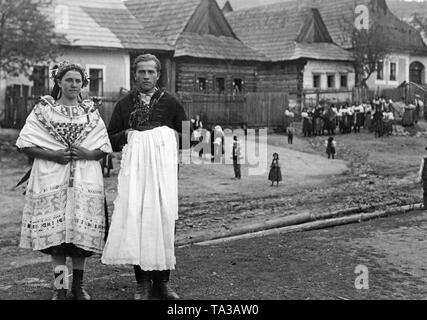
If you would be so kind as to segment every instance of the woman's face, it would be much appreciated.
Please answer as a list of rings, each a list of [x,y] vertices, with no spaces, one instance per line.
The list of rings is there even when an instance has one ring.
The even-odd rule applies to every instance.
[[[82,89],[82,77],[80,72],[73,70],[69,70],[71,71],[66,72],[62,78],[59,82],[59,86],[62,90],[62,95],[66,98],[70,100],[72,100],[77,99]]]

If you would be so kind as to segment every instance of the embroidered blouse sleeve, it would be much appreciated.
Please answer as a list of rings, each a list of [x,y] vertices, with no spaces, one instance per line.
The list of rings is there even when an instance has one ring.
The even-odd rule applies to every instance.
[[[28,133],[32,130],[29,127],[29,122],[32,121],[37,121],[33,110],[27,118],[26,123],[20,133],[15,145],[16,145],[17,148],[21,149],[26,148],[37,147],[37,145],[27,139],[26,140],[27,131]]]
[[[24,126],[20,132],[19,136],[16,142],[16,147],[20,149],[26,148],[36,147],[40,145],[37,143],[40,139],[44,140],[44,134],[46,133],[40,131],[45,131],[40,124],[40,120],[48,118],[48,113],[50,109],[43,101],[35,105],[35,106],[27,118]]]

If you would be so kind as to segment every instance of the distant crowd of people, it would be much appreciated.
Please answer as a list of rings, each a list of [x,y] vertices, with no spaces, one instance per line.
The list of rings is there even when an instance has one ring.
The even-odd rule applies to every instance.
[[[369,101],[363,101],[362,103],[351,105],[347,102],[341,105],[323,102],[317,106],[313,107],[304,108],[301,113],[302,119],[302,132],[305,137],[324,135],[324,134],[333,135],[337,133],[345,134],[353,132],[360,132],[361,128],[374,132],[376,137],[379,137],[392,134],[394,121],[396,117],[402,117],[402,126],[410,126],[416,124],[418,120],[424,114],[424,103],[417,94],[414,101],[408,104],[401,102],[395,103],[388,97],[377,97]]]

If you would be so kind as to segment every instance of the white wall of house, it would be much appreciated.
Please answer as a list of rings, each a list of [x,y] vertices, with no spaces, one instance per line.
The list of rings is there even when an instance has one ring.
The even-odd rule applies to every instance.
[[[117,93],[119,92],[121,88],[130,89],[130,60],[129,55],[127,52],[119,50],[109,50],[104,48],[100,49],[90,49],[70,48],[72,49],[67,49],[65,54],[57,59],[58,62],[65,60],[78,63],[86,67],[98,68],[103,70],[103,88],[104,94]],[[22,75],[18,77],[11,77],[4,79],[0,79],[0,118],[1,120],[5,107],[5,93],[7,86],[16,84],[32,86],[33,82],[28,79],[28,77]],[[83,94],[88,93],[88,88],[85,88]],[[51,87],[54,85],[51,81]]]
[[[303,81],[303,86],[304,90],[318,89],[323,90],[343,90],[347,89],[352,90],[355,84],[355,79],[354,68],[350,62],[330,61],[323,61],[309,60],[305,66],[304,70]],[[313,75],[320,75],[320,88],[315,88],[314,86]],[[344,89],[340,84],[340,79],[341,75],[347,76],[347,85]],[[334,86],[328,89],[328,76],[333,76],[335,80]]]
[[[374,72],[368,80],[367,84],[370,88],[374,89],[391,88],[395,88],[403,82],[410,80],[410,65],[414,62],[418,62],[422,64],[426,69],[423,74],[423,78],[422,80],[424,84],[427,84],[427,56],[421,56],[406,54],[390,54],[384,61],[383,79],[378,79],[378,73]],[[396,81],[390,80],[391,67],[391,63],[396,63],[397,66],[396,71],[397,69]]]
[[[320,99],[325,99],[336,102],[342,102],[352,98],[352,90],[355,84],[355,75],[353,66],[350,62],[330,61],[323,61],[309,60],[305,66],[303,77],[303,87],[305,92],[305,105],[314,105],[316,101],[317,95],[316,91],[320,91]],[[320,87],[315,87],[314,76],[320,76]],[[341,77],[346,77],[346,86],[341,85]],[[332,79],[328,86],[328,77]]]
[[[104,93],[118,93],[121,87],[130,90],[130,75],[129,54],[126,52],[117,50],[99,49],[73,49],[67,50],[66,54],[57,61],[66,60],[78,63],[88,68],[95,68],[104,70]],[[85,88],[85,92],[89,89]]]
[[[411,61],[409,54],[391,54],[384,59],[383,64],[383,75],[382,79],[379,79],[378,72],[374,72],[370,77],[367,82],[368,87],[372,89],[395,88],[403,82],[409,80],[409,65]],[[395,81],[391,77],[391,64],[395,64],[396,70]]]

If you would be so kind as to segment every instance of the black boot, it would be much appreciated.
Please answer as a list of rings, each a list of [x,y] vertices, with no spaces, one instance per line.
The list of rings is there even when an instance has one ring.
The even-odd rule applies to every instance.
[[[75,269],[74,268],[73,272],[72,291],[71,289],[72,295],[74,300],[91,300],[91,297],[82,286],[83,279],[83,275],[84,271]]]
[[[137,283],[136,290],[134,296],[134,300],[151,300],[152,298],[152,272],[150,271],[143,271],[140,266],[134,265],[135,278],[136,278]]]
[[[153,284],[153,297],[157,299],[166,300],[177,300],[181,298],[170,288],[168,284],[170,276],[170,270],[166,270],[164,271],[154,271]]]
[[[51,300],[66,300],[67,290],[68,289],[55,289]]]

